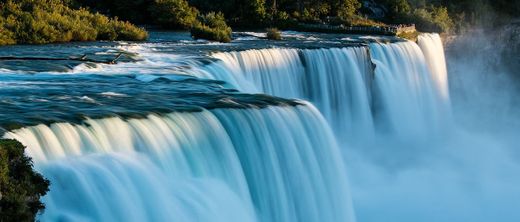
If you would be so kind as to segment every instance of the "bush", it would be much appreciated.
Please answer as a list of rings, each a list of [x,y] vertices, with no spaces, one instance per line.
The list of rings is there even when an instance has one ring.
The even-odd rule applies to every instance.
[[[143,31],[143,29],[137,27],[128,22],[124,22],[115,20],[111,22],[114,24],[112,25],[117,37],[116,36],[116,40],[137,40],[141,41],[145,40],[149,37],[148,36],[147,32]]]
[[[194,39],[203,39],[216,41],[223,42],[231,42],[232,29],[228,26],[226,22],[223,13],[217,13],[211,12],[203,16],[199,16],[199,20],[195,23],[191,29],[191,34]]]
[[[198,14],[198,10],[193,7],[191,8],[186,0],[155,0],[153,4],[151,5],[149,10],[156,24],[160,25],[165,28],[182,29],[186,29],[192,26],[196,20]]]
[[[280,40],[282,39],[281,34],[279,30],[275,28],[269,28],[265,31],[267,31],[266,35],[267,39],[274,40]]]
[[[72,9],[67,6],[60,0],[41,0],[37,1],[27,0],[8,0],[0,3],[0,45],[21,43],[22,44],[39,44],[59,42],[80,41],[109,40],[132,40],[139,41],[147,39],[147,34],[145,30],[137,27],[126,22],[119,21],[116,19],[110,19],[98,13],[94,14],[84,9]]]
[[[416,31],[412,32],[402,32],[397,34],[397,36],[401,38],[410,40],[416,42],[420,33]]]
[[[447,9],[444,7],[436,7],[430,6],[432,7],[421,8],[414,10],[410,17],[410,22],[416,23],[417,30],[427,32],[449,32],[453,30],[454,24],[453,20],[449,16]]]
[[[345,20],[352,17],[356,15],[356,11],[360,8],[361,8],[361,3],[357,0],[345,0],[340,2],[338,8],[337,12],[337,16]]]
[[[412,7],[409,2],[408,0],[385,0],[384,3],[385,7],[389,10],[388,11],[390,22],[395,23],[401,23],[405,21],[408,17],[412,11]]]
[[[44,178],[38,173],[33,170],[31,159],[23,154],[25,147],[20,143],[14,140],[1,139],[0,142],[0,221],[34,221],[38,211],[43,210],[45,205],[39,199],[49,191],[49,181]]]

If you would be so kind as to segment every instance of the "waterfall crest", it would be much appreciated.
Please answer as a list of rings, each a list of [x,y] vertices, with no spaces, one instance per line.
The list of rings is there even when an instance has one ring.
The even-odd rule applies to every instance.
[[[367,47],[357,47],[314,49],[298,49],[278,48],[215,53],[211,56],[220,60],[193,72],[198,77],[227,81],[232,87],[245,92],[255,93],[259,92],[286,98],[297,98],[307,100],[314,104],[326,118],[342,143],[370,139],[377,132],[404,136],[421,135],[438,132],[442,129],[450,115],[447,81],[446,65],[443,56],[443,47],[438,34],[422,34],[419,39],[419,45],[410,41],[403,41],[391,43],[372,43]]]
[[[44,200],[48,210],[40,218],[45,221],[53,221],[62,219],[104,221],[116,220],[133,221],[168,221],[175,217],[182,221],[354,221],[345,167],[331,132],[322,116],[311,104],[291,107],[270,107],[262,109],[218,109],[189,113],[177,112],[162,116],[150,115],[143,119],[124,120],[120,118],[90,119],[81,124],[59,123],[24,128],[7,133],[5,137],[17,139],[28,147],[28,154],[34,158],[35,166],[52,180],[52,189]]]
[[[221,60],[207,66],[194,74],[199,77],[223,80],[229,83],[240,91],[255,93],[260,92],[286,98],[295,98],[307,100],[316,105],[331,125],[338,135],[343,136],[347,135],[352,139],[362,135],[367,136],[373,133],[373,122],[371,112],[371,91],[370,87],[373,73],[368,54],[368,47],[348,47],[346,48],[316,49],[267,49],[217,53],[212,56]]]
[[[137,62],[129,67],[140,71],[124,78],[129,82],[117,78],[118,85],[133,89],[133,93],[113,91],[111,82],[90,81],[91,85],[86,83],[63,85],[60,92],[73,89],[77,96],[51,99],[56,93],[45,94],[40,102],[53,109],[55,116],[91,116],[92,119],[73,121],[67,118],[56,118],[57,123],[27,127],[7,132],[4,137],[16,139],[28,146],[27,153],[34,159],[36,168],[52,181],[51,191],[44,200],[48,210],[39,218],[43,221],[170,221],[174,218],[180,221],[355,221],[344,160],[348,152],[341,152],[352,147],[370,148],[372,144],[388,138],[421,138],[449,128],[445,126],[450,118],[446,68],[439,35],[425,34],[419,37],[419,44],[408,41],[384,43],[373,42],[364,46],[313,49],[273,48],[219,53],[177,61],[177,55],[158,64]],[[119,115],[138,113],[130,118],[114,117],[97,119],[88,110],[103,109],[110,111],[122,104]],[[89,96],[77,93],[103,84],[107,89],[87,91]],[[31,123],[42,122],[33,115],[24,115]],[[143,64],[152,67],[140,74]],[[344,149],[339,150],[333,132]],[[11,103],[16,108],[25,107],[19,103]],[[262,93],[280,97],[276,98],[255,93]],[[71,98],[78,100],[71,105]],[[33,104],[37,100],[26,100]],[[158,58],[164,55],[155,53]],[[127,106],[139,103],[136,107]]]

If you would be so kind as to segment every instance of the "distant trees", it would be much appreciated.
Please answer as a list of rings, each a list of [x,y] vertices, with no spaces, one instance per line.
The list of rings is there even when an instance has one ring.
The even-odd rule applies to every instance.
[[[377,21],[369,20],[360,12],[366,12],[371,10],[362,9],[361,0],[38,0],[0,0],[0,44],[65,42],[70,41],[115,40],[145,40],[147,36],[145,31],[127,22],[159,26],[168,29],[190,29],[196,25],[199,30],[208,30],[199,19],[209,15],[214,12],[225,14],[225,21],[237,28],[293,27],[299,23],[325,23],[337,25],[372,26],[385,25],[380,22],[393,24],[406,23],[415,23],[420,31],[448,32],[463,29],[470,24],[488,24],[503,23],[513,17],[519,17],[520,1],[510,0],[460,0],[456,1],[442,0],[373,0],[386,12],[386,16]],[[104,15],[118,17],[111,19]]]
[[[406,18],[412,11],[410,3],[406,0],[385,0],[384,4],[388,10],[388,19],[390,19],[396,21],[397,23],[401,21],[406,19]]]
[[[445,0],[375,0],[385,5],[389,12],[389,16],[384,21],[390,23],[416,23],[419,29],[425,31],[448,32],[459,31],[464,30],[466,26],[481,25],[494,25],[509,22],[513,17],[520,18],[520,1],[516,0],[459,0],[455,1]]]
[[[188,29],[193,25],[196,20],[197,16],[199,12],[196,8],[190,6],[186,0],[156,0],[149,6],[149,11],[154,22],[155,23],[165,28],[176,29]]]
[[[449,16],[447,8],[442,6],[438,7],[430,6],[429,7],[419,8],[414,10],[410,16],[408,21],[411,23],[415,23],[419,30],[425,31],[436,32],[449,32],[453,31],[454,23],[451,17]]]
[[[441,5],[435,5],[425,0],[384,0],[383,4],[385,5],[388,10],[388,15],[384,22],[391,23],[414,23],[419,31],[436,32],[448,32],[453,31],[454,23],[448,12],[447,8]]]
[[[359,0],[191,0],[190,2],[196,7],[203,12],[218,11],[223,12],[232,24],[244,27],[257,27],[274,25],[271,23],[285,22],[292,19],[304,22],[318,22],[328,17],[336,17],[347,18],[354,17],[361,6]]]
[[[357,0],[344,0],[338,2],[337,13],[336,11],[337,16],[345,20],[346,20],[353,17],[357,14],[357,12],[361,7],[361,3]]]

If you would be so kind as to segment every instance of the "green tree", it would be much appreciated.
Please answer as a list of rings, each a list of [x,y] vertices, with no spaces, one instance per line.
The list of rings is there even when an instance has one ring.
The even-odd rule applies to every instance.
[[[358,9],[361,8],[361,3],[357,0],[343,0],[339,2],[339,3],[337,11],[337,16],[344,20],[346,20],[355,16],[357,12]]]
[[[160,25],[165,28],[182,29],[186,29],[191,27],[197,18],[198,12],[196,8],[190,6],[186,0],[155,0],[153,4],[149,8],[150,13],[153,15],[155,23]]]
[[[82,41],[105,40],[143,40],[147,38],[146,31],[131,24],[107,17],[98,13],[91,13],[87,10],[83,8],[77,9],[72,9],[66,5],[60,0],[41,0],[37,1],[31,0],[4,0],[0,5],[0,44],[14,44],[18,43],[27,44],[41,44],[57,42]]]
[[[0,142],[0,221],[34,221],[36,216],[39,211],[44,209],[44,205],[39,199],[48,192],[50,183],[40,174],[34,171],[32,167],[32,160],[24,154],[25,147],[20,143],[14,140],[1,139]]]
[[[409,16],[412,11],[412,9],[410,3],[406,0],[386,0],[385,4],[389,11],[389,15],[391,23],[402,23]]]
[[[449,32],[453,31],[454,23],[450,16],[449,16],[447,8],[443,7],[437,7],[430,5],[430,6],[423,8],[416,9],[409,17],[409,21],[415,23],[417,28],[419,31],[436,32]]]

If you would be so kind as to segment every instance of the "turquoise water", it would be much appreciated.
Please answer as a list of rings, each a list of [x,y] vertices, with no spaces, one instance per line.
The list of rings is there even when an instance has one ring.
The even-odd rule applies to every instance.
[[[284,32],[284,41],[274,42],[262,39],[262,33],[248,32],[234,34],[235,41],[227,44],[191,40],[187,33],[153,32],[150,41],[142,43],[120,42],[75,43],[39,46],[12,46],[0,48],[0,56],[44,57],[59,58],[86,56],[98,60],[109,60],[122,53],[117,64],[98,64],[73,61],[1,61],[0,69],[0,123],[5,137],[17,139],[28,147],[27,154],[33,158],[36,169],[51,180],[51,191],[44,198],[47,210],[38,218],[43,221],[395,221],[516,221],[519,217],[516,207],[520,198],[519,161],[516,138],[519,127],[513,105],[506,98],[515,94],[504,84],[508,79],[492,78],[482,72],[484,59],[476,56],[463,60],[448,51],[447,55],[437,34],[422,34],[418,43],[383,37]],[[502,94],[490,93],[495,81],[501,84]]]

